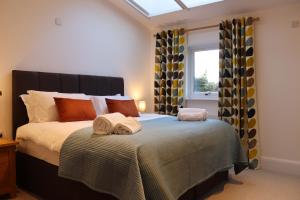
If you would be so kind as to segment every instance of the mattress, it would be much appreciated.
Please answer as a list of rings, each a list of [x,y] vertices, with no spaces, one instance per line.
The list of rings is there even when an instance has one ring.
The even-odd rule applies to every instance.
[[[93,121],[82,121],[78,122],[64,122],[66,123],[58,122],[29,123],[18,128],[17,131],[16,138],[19,142],[17,149],[21,152],[37,158],[44,161],[54,165],[59,166],[59,160],[60,150],[65,140],[74,132],[80,129],[92,126]],[[163,115],[149,113],[145,113],[136,118],[139,121],[144,121],[159,118],[166,117]]]
[[[29,140],[19,140],[19,144],[17,148],[20,152],[24,153],[37,158],[53,165],[59,166],[59,153],[55,151],[52,151],[45,147],[41,145],[35,143]]]

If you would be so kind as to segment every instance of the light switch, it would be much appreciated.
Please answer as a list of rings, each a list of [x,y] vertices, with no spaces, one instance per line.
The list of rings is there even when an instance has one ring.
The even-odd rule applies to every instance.
[[[291,24],[291,27],[294,28],[298,28],[300,25],[300,21],[298,20],[293,20]]]
[[[61,18],[57,18],[59,17],[55,18],[55,23],[57,26],[61,26],[62,25],[62,21]]]

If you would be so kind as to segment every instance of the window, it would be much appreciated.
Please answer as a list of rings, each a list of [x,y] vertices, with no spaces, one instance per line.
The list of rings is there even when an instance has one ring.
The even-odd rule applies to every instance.
[[[203,5],[215,3],[224,0],[127,0],[127,4],[128,3],[136,9],[147,17],[150,17],[168,13],[185,9],[187,9],[198,6],[203,6]]]
[[[201,6],[214,3],[219,2],[224,0],[180,0],[189,8],[200,6]]]
[[[206,100],[217,100],[218,98],[219,67],[219,29],[206,29],[202,30],[189,32],[187,39],[187,55],[185,73],[185,99]]]
[[[213,49],[211,50],[194,50],[190,51],[190,64],[189,62],[190,70],[190,76],[188,77],[190,84],[190,93],[189,97],[193,99],[199,99],[216,100],[218,97],[218,93],[219,71],[219,49]]]
[[[128,0],[127,2],[134,6],[137,9],[141,12],[148,17],[154,16],[175,11],[181,10],[181,7],[173,0],[132,0]]]

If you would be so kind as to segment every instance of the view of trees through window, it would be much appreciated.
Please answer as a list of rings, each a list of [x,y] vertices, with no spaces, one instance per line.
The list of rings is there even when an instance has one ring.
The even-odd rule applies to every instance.
[[[194,93],[207,92],[216,92],[218,91],[219,71],[219,50],[209,50],[205,51],[198,51],[194,53],[194,64],[195,68],[194,81]]]

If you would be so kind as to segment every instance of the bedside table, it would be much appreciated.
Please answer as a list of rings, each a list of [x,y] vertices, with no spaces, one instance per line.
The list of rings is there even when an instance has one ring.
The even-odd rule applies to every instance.
[[[0,195],[6,194],[10,194],[11,198],[16,196],[16,175],[15,156],[16,146],[18,142],[12,140],[0,139]]]

